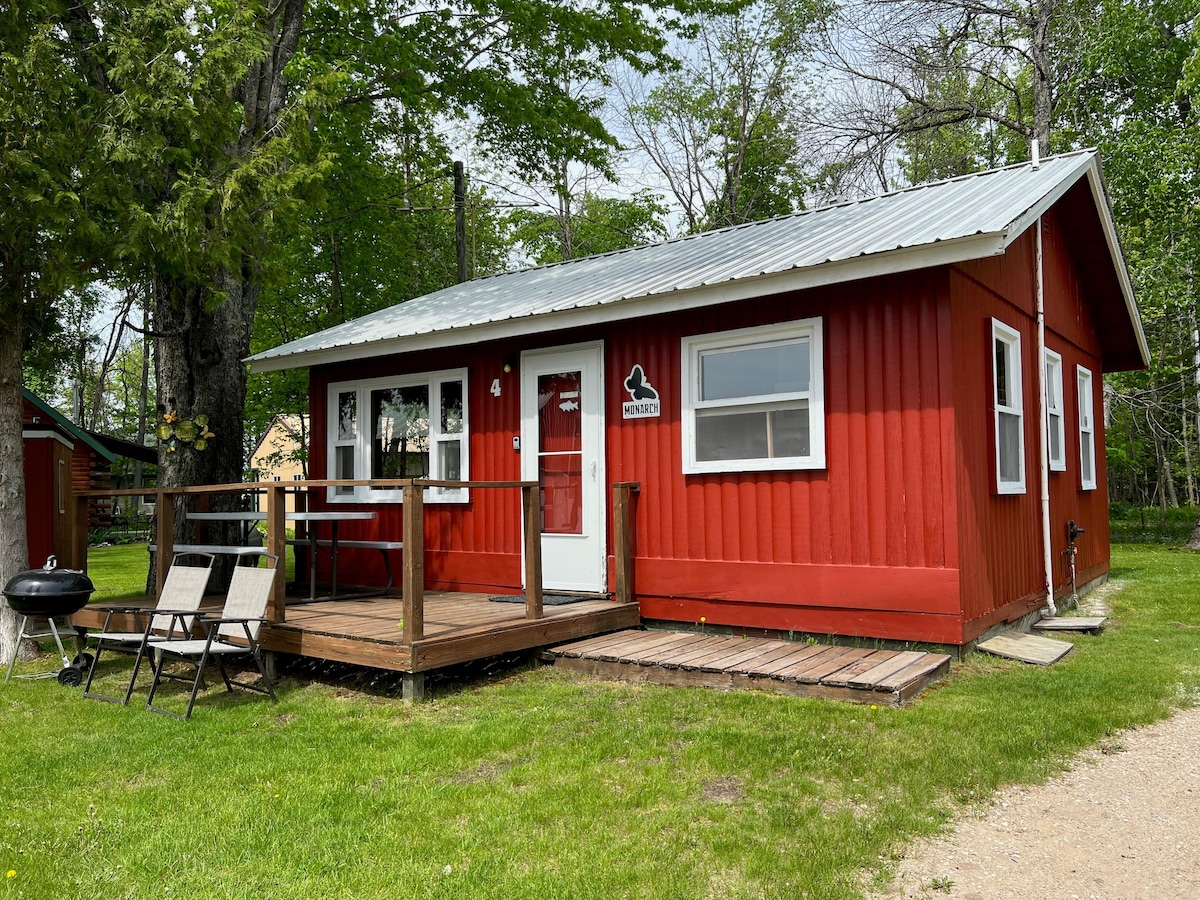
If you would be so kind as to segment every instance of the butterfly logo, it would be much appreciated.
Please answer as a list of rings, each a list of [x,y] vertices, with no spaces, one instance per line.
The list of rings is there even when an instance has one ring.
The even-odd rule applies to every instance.
[[[634,401],[643,400],[659,400],[659,394],[646,378],[643,367],[639,364],[635,364],[624,383],[626,389]]]

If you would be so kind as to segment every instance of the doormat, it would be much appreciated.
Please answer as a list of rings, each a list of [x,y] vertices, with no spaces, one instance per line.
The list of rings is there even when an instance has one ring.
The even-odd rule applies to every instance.
[[[608,599],[606,595],[598,594],[572,594],[552,592],[543,592],[543,606],[558,606],[593,600]],[[526,601],[525,595],[519,594],[517,595],[496,595],[489,598],[490,602],[507,603],[518,603],[524,605]]]

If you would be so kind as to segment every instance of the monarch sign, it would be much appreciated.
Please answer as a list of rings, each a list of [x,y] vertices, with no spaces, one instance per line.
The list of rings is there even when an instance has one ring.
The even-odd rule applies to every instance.
[[[622,414],[624,419],[651,418],[659,417],[661,412],[659,394],[647,379],[642,364],[634,364],[629,375],[624,382],[624,387],[631,399],[623,403]]]

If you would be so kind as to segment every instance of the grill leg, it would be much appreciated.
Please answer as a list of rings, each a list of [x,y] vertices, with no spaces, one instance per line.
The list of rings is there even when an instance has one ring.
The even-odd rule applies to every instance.
[[[21,624],[18,633],[17,643],[7,669],[4,681],[7,683],[11,676],[12,671],[22,643],[25,638],[28,619],[28,615],[21,615]]]
[[[67,668],[71,665],[71,661],[64,648],[59,632],[56,621],[54,617],[48,617],[47,622],[62,661],[63,668]]]

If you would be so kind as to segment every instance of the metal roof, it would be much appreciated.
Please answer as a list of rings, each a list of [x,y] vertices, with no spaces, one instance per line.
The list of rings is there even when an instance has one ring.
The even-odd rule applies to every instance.
[[[789,215],[620,251],[482,278],[431,293],[257,354],[249,359],[256,372],[455,345],[701,306],[749,297],[1000,254],[1080,178],[1089,177],[1116,271],[1144,353],[1144,342],[1094,150],[1044,158],[1038,167],[1025,163]]]

